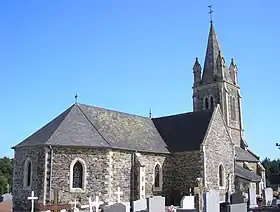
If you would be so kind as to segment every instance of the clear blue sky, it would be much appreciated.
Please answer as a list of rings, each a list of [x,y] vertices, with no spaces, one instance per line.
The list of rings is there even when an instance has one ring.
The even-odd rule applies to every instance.
[[[252,149],[263,158],[267,156],[274,158],[279,157],[280,151],[275,146],[275,142],[280,140],[279,127],[280,113],[279,82],[280,36],[279,13],[280,2],[276,1],[245,0],[233,1],[208,0],[190,1],[145,0],[137,1],[126,0],[82,1],[67,0],[29,1],[0,1],[0,74],[1,95],[0,102],[1,120],[0,125],[1,143],[0,156],[13,156],[13,152],[10,148],[27,137],[74,103],[74,94],[79,93],[79,102],[140,115],[148,116],[150,106],[153,111],[153,116],[157,116],[192,111],[192,88],[193,78],[192,67],[196,56],[203,63],[209,26],[208,4],[213,4],[215,28],[228,64],[233,56],[239,68],[239,79],[243,100],[243,110],[246,139]]]

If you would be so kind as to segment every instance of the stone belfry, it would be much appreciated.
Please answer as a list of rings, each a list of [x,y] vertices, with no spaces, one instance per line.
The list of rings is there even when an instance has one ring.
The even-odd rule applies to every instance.
[[[193,90],[193,110],[197,111],[213,109],[218,104],[220,104],[223,114],[224,120],[228,128],[234,143],[239,146],[246,147],[246,143],[243,138],[242,114],[241,105],[241,96],[237,78],[237,66],[232,58],[229,68],[227,67],[214,27],[213,21],[211,19],[207,46],[206,51],[203,69],[200,64],[198,58],[196,58],[193,68],[194,79]]]

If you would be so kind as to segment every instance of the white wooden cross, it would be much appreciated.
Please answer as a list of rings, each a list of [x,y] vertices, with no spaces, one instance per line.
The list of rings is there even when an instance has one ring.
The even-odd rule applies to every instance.
[[[118,187],[118,191],[113,194],[116,194],[117,196],[117,203],[120,203],[120,195],[121,195],[124,193],[120,191],[120,187]]]
[[[28,197],[28,200],[31,200],[31,212],[34,212],[34,200],[37,200],[39,198],[34,196],[34,191],[31,192],[31,197]]]

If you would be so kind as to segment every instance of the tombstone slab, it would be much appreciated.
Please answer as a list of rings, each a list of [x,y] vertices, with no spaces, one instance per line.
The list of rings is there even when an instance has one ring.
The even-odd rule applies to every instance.
[[[230,211],[231,212],[247,212],[247,204],[245,203],[241,203],[237,204],[233,204],[229,205]]]
[[[208,191],[210,192],[205,192],[203,196],[204,201],[203,202],[204,206],[203,208],[203,212],[220,212],[220,196],[219,191],[213,190]]]
[[[271,206],[273,198],[273,189],[271,188],[267,188],[263,190],[263,193],[265,201],[265,205],[267,206]]]
[[[195,204],[194,196],[184,196],[181,200],[181,204],[180,202],[181,209],[195,209],[194,202]]]
[[[248,200],[249,206],[250,208],[254,208],[258,207],[257,203],[256,194],[256,188],[249,188],[248,191]]]
[[[146,211],[151,212],[162,212],[160,211],[164,212],[165,210],[165,197],[159,196],[155,196],[151,198],[148,198],[147,201],[147,206],[148,210]]]
[[[137,212],[146,211],[147,209],[147,203],[146,199],[138,199],[140,200],[133,201],[133,212]]]
[[[128,208],[126,204],[120,203],[115,203],[115,204],[108,206],[103,209],[104,211],[105,212],[129,212],[130,210],[129,206]]]
[[[231,204],[235,204],[244,203],[244,200],[242,191],[238,190],[240,191],[237,191],[231,194],[230,198],[230,202]]]

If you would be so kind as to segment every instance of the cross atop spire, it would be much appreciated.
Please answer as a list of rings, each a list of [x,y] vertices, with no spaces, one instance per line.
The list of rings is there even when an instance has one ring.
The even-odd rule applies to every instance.
[[[214,11],[212,9],[212,5],[207,6],[209,7],[209,12],[208,12],[210,15],[210,23],[214,22],[213,21],[212,18],[212,14]]]

